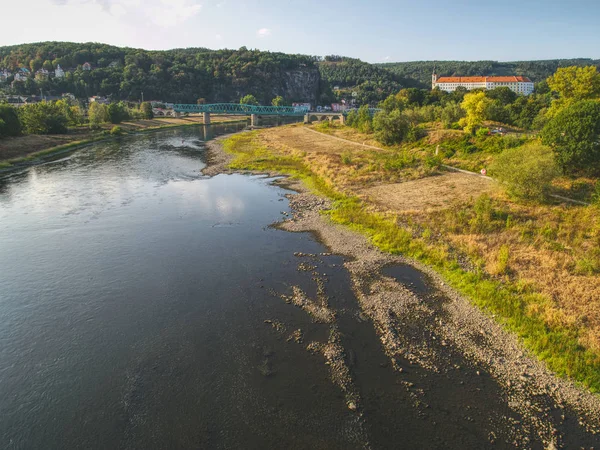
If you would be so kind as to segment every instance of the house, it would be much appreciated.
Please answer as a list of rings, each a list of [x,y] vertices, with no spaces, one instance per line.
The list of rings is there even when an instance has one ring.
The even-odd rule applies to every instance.
[[[348,106],[344,103],[332,103],[331,106],[332,111],[337,112],[342,112],[347,110],[348,108]]]
[[[63,78],[65,77],[65,73],[63,69],[61,68],[60,64],[58,64],[55,71],[54,76],[57,78]]]
[[[488,90],[500,87],[507,87],[517,94],[528,95],[532,93],[534,89],[534,83],[528,77],[520,76],[485,76],[463,77],[438,77],[434,70],[432,77],[432,89],[438,88],[449,93],[455,91],[457,87],[463,87],[470,90],[478,88]]]
[[[4,69],[0,71],[0,82],[5,82],[9,79],[8,78],[12,76],[12,73],[7,70],[8,69]]]
[[[89,62],[85,62],[82,66],[82,69],[86,71],[88,71],[92,70],[92,67],[90,63]]]
[[[49,78],[50,72],[47,70],[43,68],[42,68],[35,72],[35,79],[38,80],[46,80]]]
[[[98,96],[93,96],[88,99],[88,101],[90,104],[95,102],[98,103],[105,104],[109,104],[110,102],[110,100],[104,97]]]
[[[15,75],[14,80],[15,81],[24,81],[30,76],[30,72],[29,69],[25,68],[19,68]]]

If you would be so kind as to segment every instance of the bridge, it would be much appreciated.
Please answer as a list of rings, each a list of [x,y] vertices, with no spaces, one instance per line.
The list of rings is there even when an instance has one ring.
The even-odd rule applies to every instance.
[[[304,116],[304,123],[310,123],[313,119],[320,120],[333,120],[337,118],[344,124],[345,118],[349,111],[337,112],[309,112],[309,108],[305,106],[268,106],[228,103],[217,103],[215,104],[174,104],[173,109],[176,113],[194,113],[203,114],[204,124],[210,124],[210,114],[242,115],[251,117],[251,126],[258,126],[259,120],[259,116],[294,116],[299,117]],[[370,108],[368,112],[372,115],[376,113],[380,109]]]

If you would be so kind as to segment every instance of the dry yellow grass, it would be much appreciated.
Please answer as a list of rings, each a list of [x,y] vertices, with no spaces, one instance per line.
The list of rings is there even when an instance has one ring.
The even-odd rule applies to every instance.
[[[397,212],[409,213],[415,211],[429,211],[450,208],[458,201],[466,201],[477,197],[483,193],[492,193],[496,187],[494,183],[483,178],[456,172],[449,172],[444,174],[398,183],[387,183],[364,189],[359,190],[358,194],[362,197],[385,209]]]

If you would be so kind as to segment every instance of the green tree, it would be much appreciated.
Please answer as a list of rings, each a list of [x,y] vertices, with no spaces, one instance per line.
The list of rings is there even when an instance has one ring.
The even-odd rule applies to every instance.
[[[126,106],[123,102],[115,102],[108,105],[107,114],[108,112],[108,121],[114,124],[118,124],[125,120],[129,119],[129,113]]]
[[[484,92],[475,92],[466,94],[461,104],[462,109],[465,111],[466,115],[464,118],[460,119],[459,123],[467,133],[473,133],[476,128],[481,125],[486,118],[486,113],[492,102],[486,95]]]
[[[517,94],[508,87],[503,86],[497,88],[486,91],[486,96],[491,99],[499,101],[502,106],[504,106],[513,103],[517,98]]]
[[[151,119],[154,117],[151,103],[149,102],[143,102],[140,106],[141,114],[142,112],[142,117],[145,119]]]
[[[592,100],[587,100],[575,103],[563,109],[548,121],[541,133],[543,143],[551,146],[556,156],[557,162],[567,172],[581,171],[591,173],[598,173],[600,169],[600,102]]]
[[[43,60],[40,58],[35,58],[30,61],[29,66],[32,72],[34,72],[42,68],[43,64]]]
[[[399,109],[396,109],[390,112],[381,111],[376,114],[373,119],[373,127],[376,139],[380,142],[386,145],[392,145],[402,142],[406,137],[410,127],[408,120],[404,117]]]
[[[0,137],[17,136],[21,134],[21,123],[18,116],[17,110],[13,107],[7,104],[0,104]]]
[[[100,124],[109,122],[108,108],[107,105],[96,102],[92,102],[89,106],[88,113],[88,119],[91,126],[95,127],[100,125]]]
[[[37,103],[29,104],[24,106],[19,109],[19,115],[24,131],[29,134],[59,134],[66,133],[68,120],[62,108],[54,102],[48,102],[44,101]]]
[[[549,111],[549,116],[554,116],[562,109],[578,101],[598,98],[600,95],[600,77],[595,66],[581,67],[572,66],[557,69],[556,73],[547,79],[547,83],[550,89],[558,94],[559,98],[554,101]]]
[[[552,152],[548,147],[540,145],[528,145],[519,147],[506,149],[496,158],[490,168],[490,173],[497,179],[505,185],[509,194],[514,197],[539,200],[544,198],[550,189],[552,180],[560,174]]]
[[[240,99],[240,104],[255,105],[259,105],[259,103],[255,96],[251,94],[247,94]]]
[[[274,98],[273,98],[271,103],[273,107],[274,106],[283,106],[285,103],[285,101],[283,97],[278,95]]]
[[[53,66],[51,61],[49,60],[45,60],[43,63],[42,67],[46,70],[50,71],[53,70]]]

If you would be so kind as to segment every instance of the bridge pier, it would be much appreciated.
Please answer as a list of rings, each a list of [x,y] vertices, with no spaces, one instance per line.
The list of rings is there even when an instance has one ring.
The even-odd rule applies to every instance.
[[[251,126],[254,127],[258,127],[259,125],[259,116],[256,114],[251,114]]]
[[[205,125],[209,125],[211,123],[210,118],[210,113],[208,112],[204,112],[203,115],[203,122]]]
[[[346,116],[343,114],[341,114],[339,120],[341,125],[345,125],[346,120]]]
[[[310,114],[305,114],[304,119],[304,124],[310,124],[311,122],[310,118]]]

